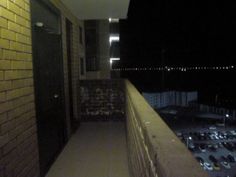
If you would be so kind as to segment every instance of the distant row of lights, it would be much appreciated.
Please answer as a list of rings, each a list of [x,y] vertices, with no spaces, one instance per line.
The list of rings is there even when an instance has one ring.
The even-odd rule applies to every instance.
[[[111,69],[114,71],[182,71],[184,72],[194,70],[231,70],[235,69],[235,66],[223,66],[207,67],[209,66],[201,67],[171,67],[165,66],[167,67],[160,67],[152,68],[154,67],[144,68],[123,68]]]

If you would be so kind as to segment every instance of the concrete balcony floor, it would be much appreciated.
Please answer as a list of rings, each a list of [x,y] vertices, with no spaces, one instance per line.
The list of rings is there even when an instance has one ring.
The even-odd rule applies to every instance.
[[[126,136],[125,123],[123,122],[85,122],[87,123],[82,123],[80,127],[77,131],[72,137],[62,152],[54,163],[46,176],[47,177],[129,177],[128,163],[127,156]]]

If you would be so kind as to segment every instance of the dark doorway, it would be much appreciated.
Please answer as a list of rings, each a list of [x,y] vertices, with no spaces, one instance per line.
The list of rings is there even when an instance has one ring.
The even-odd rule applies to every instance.
[[[76,124],[74,116],[73,98],[73,91],[72,74],[72,60],[71,56],[72,52],[72,35],[71,37],[72,31],[72,24],[67,18],[66,21],[66,33],[67,51],[67,56],[68,78],[69,94],[70,112],[70,117],[71,129],[73,133],[76,129]]]
[[[39,0],[35,1],[31,1],[32,23],[33,51],[33,59],[34,77],[35,93],[36,115],[37,119],[38,141],[39,153],[40,171],[41,177],[44,177],[50,167],[64,146],[67,140],[67,136],[65,116],[64,86],[63,62],[62,57],[62,43],[60,31],[60,13],[46,0]]]
[[[62,66],[61,45],[61,36],[57,34],[53,34],[46,31],[42,29],[35,27],[33,34],[33,41],[35,41],[33,52],[34,62],[34,71],[35,89],[36,111],[37,115],[38,137],[40,161],[40,166],[41,176],[44,176],[57,156],[60,152],[66,142],[65,115],[65,110],[64,99]]]

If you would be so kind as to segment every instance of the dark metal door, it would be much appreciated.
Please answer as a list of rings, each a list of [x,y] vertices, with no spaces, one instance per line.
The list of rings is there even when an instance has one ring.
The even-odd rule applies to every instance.
[[[63,80],[61,46],[61,36],[57,34],[53,34],[39,28],[35,28],[33,32],[33,36],[34,44],[33,48],[34,68],[34,72],[36,103],[36,108],[37,118],[39,147],[40,163],[41,176],[44,176],[50,167],[50,166],[63,147],[65,143],[65,112],[64,108],[63,85]]]

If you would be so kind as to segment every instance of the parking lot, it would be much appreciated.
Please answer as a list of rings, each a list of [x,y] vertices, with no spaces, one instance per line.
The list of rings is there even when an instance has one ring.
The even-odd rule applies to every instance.
[[[176,130],[176,134],[181,140],[189,149],[194,155],[201,165],[203,169],[209,172],[210,176],[215,177],[236,177],[236,133],[234,128],[215,127],[209,126],[209,128],[198,128],[188,129],[190,128]]]
[[[168,125],[188,148],[193,154],[199,162],[203,169],[207,171],[211,177],[236,177],[236,126],[231,123],[222,124],[222,121],[215,121],[211,119],[198,119],[187,116],[181,117],[175,115],[165,114],[161,114],[161,116]]]

